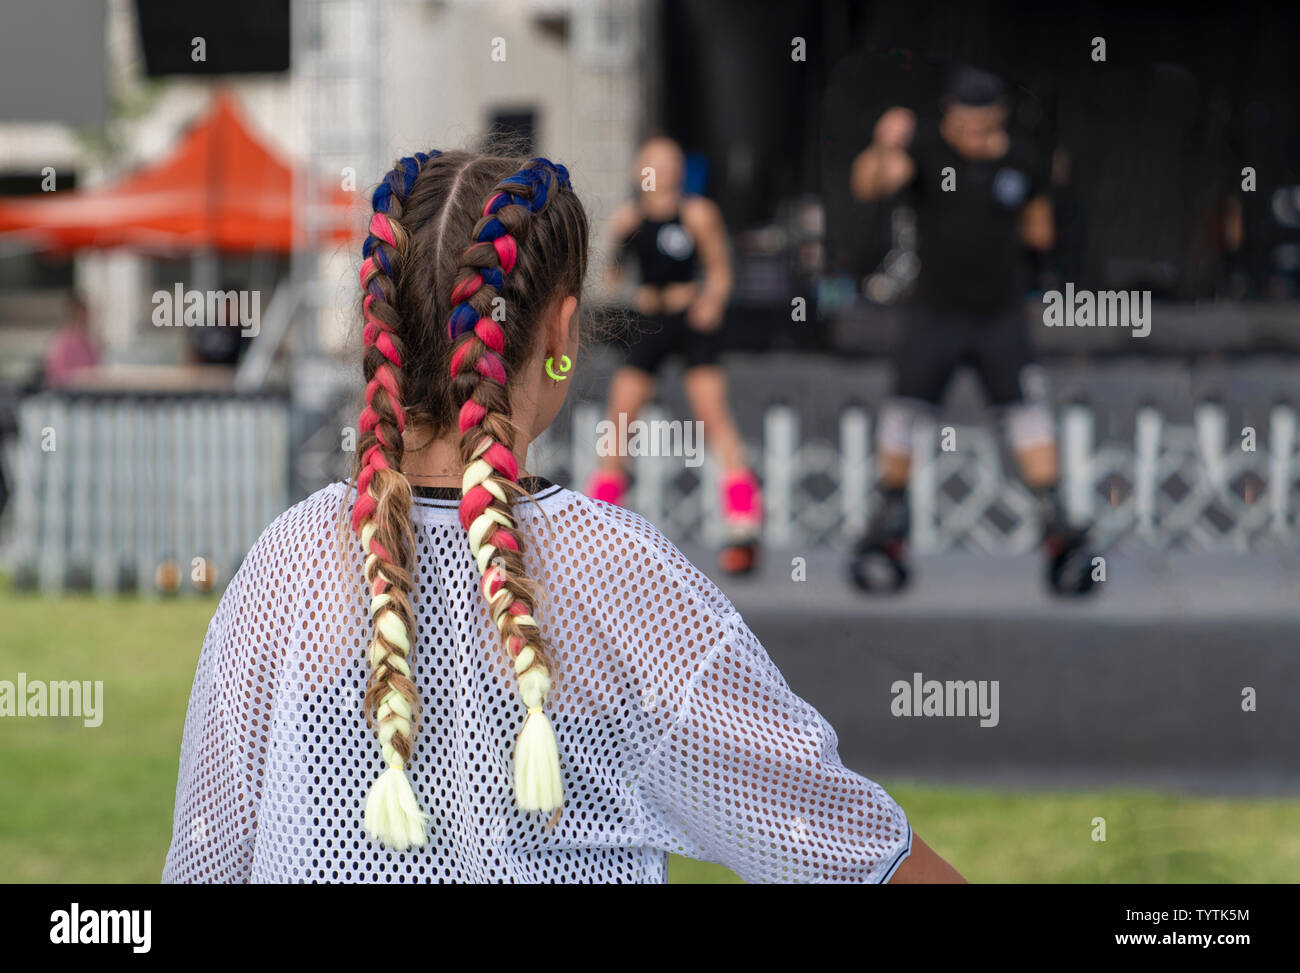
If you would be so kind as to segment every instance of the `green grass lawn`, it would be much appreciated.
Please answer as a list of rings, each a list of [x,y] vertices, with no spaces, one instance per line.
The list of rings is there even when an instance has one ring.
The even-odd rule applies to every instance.
[[[74,719],[0,719],[0,882],[158,882],[169,839],[181,730],[198,651],[216,600],[210,598],[155,601],[69,597],[52,600],[18,594],[0,586],[0,679],[14,680],[21,670],[34,679],[104,680],[104,725],[90,730]],[[907,811],[916,831],[974,882],[1292,882],[1300,873],[1300,800],[1227,800],[1132,792],[1011,792],[940,787],[881,780]],[[719,866],[673,858],[669,875],[674,882],[735,882],[737,877]],[[1107,841],[1092,841],[1094,817],[1106,820]]]

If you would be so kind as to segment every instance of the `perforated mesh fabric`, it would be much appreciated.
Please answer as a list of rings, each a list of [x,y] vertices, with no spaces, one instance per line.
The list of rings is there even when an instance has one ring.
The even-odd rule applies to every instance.
[[[880,786],[841,765],[835,732],[811,705],[795,695],[726,596],[649,523],[634,513],[549,484],[515,509],[528,545],[525,562],[543,593],[537,616],[557,658],[556,682],[546,704],[560,744],[566,804],[558,824],[546,831],[548,815],[517,810],[511,784],[511,751],[524,714],[487,613],[455,500],[416,498],[418,640],[413,671],[424,705],[409,777],[432,821],[428,846],[395,854],[366,837],[360,813],[367,789],[382,769],[380,748],[362,713],[369,627],[358,542],[337,532],[340,505],[350,506],[347,485],[337,482],[294,506],[266,529],[227,588],[204,640],[185,725],[165,882],[664,882],[668,851],[726,865],[747,881],[885,882],[911,849],[911,829],[902,810]]]

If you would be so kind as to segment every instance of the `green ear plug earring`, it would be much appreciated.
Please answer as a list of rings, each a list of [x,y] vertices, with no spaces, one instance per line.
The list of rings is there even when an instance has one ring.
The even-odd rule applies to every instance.
[[[568,375],[560,374],[555,374],[553,357],[547,357],[545,364],[545,370],[547,374],[552,380],[557,382],[567,380]],[[572,366],[571,359],[566,355],[562,355],[559,370],[562,373],[568,372]]]

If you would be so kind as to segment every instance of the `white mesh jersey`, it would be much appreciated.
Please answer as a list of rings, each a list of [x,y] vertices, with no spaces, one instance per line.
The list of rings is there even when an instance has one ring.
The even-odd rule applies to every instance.
[[[400,854],[373,842],[362,828],[365,792],[383,769],[380,747],[362,712],[370,631],[359,541],[337,531],[340,508],[352,505],[349,485],[335,482],[288,510],[264,531],[225,591],[202,646],[182,741],[172,840],[163,871],[163,882],[665,882],[668,852],[725,865],[745,880],[775,882],[886,882],[911,850],[911,828],[903,811],[879,785],[842,766],[836,733],[811,704],[796,696],[727,597],[656,529],[637,514],[534,478],[534,500],[515,505],[526,545],[525,562],[543,594],[536,616],[556,656],[558,673],[546,706],[560,745],[565,801],[559,823],[547,831],[548,814],[518,811],[513,798],[510,755],[525,712],[491,624],[452,489],[422,489],[415,502],[418,637],[413,672],[424,706],[409,774],[422,808],[432,816],[429,844]]]

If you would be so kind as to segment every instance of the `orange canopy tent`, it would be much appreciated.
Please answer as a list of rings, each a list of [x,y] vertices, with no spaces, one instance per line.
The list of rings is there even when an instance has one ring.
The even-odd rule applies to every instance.
[[[41,249],[59,251],[101,247],[130,247],[167,252],[188,252],[211,249],[226,253],[287,252],[295,246],[295,222],[301,223],[300,198],[295,192],[295,179],[304,177],[256,137],[243,122],[233,96],[218,93],[208,113],[191,126],[166,158],[131,172],[114,182],[81,190],[0,199],[0,235],[21,237]],[[350,208],[355,197],[334,185],[323,186],[316,199],[324,241],[344,242],[361,231]]]

